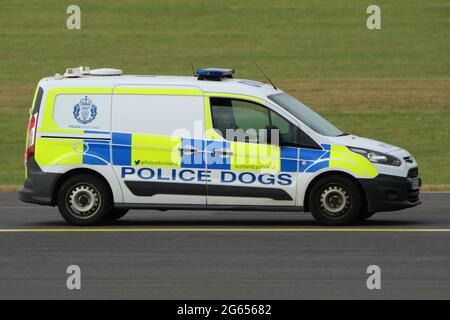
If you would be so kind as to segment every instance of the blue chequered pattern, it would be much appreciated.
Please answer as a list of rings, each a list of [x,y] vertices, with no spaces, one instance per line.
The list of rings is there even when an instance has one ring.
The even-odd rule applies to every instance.
[[[320,161],[315,163],[306,169],[306,172],[315,172],[321,169],[326,168],[329,166],[329,161],[327,160],[323,160],[325,161]]]
[[[182,147],[188,146],[199,149],[199,152],[190,154],[188,153],[181,154],[181,168],[206,168],[214,170],[231,170],[231,157],[224,157],[213,152],[219,149],[230,150],[231,146],[229,141],[204,140],[187,138],[189,139],[182,139]],[[284,147],[280,147],[280,172],[305,172],[309,173],[318,171],[329,166],[330,150],[330,144],[322,144],[322,150],[304,148]],[[110,155],[110,142],[106,140],[92,139],[85,139],[83,159],[83,164],[100,165],[105,165],[111,162]],[[131,165],[131,154],[132,134],[128,133],[113,133],[111,141],[112,149],[112,163],[115,165]],[[91,133],[95,134],[106,132],[92,131],[85,131],[85,133]]]
[[[83,164],[100,165],[107,165],[110,161],[110,145],[109,141],[105,140],[87,139],[83,139],[84,145]]]
[[[184,139],[183,137],[181,145],[183,147],[192,147],[198,149],[199,152],[193,153],[181,153],[181,168],[206,168],[204,156],[205,142],[204,140],[196,139]]]
[[[114,165],[131,165],[131,152],[132,134],[124,133],[112,133],[112,161]]]
[[[214,151],[219,149],[230,150],[231,147],[229,141],[219,141],[208,140],[206,143],[206,149],[208,169],[225,170],[231,170],[231,162],[230,164],[231,158],[229,157],[224,157],[215,153]]]

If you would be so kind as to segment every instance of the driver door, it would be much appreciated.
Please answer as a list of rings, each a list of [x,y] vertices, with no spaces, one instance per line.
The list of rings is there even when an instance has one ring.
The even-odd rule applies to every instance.
[[[210,97],[210,108],[213,128],[217,133],[217,139],[207,141],[206,152],[208,169],[211,173],[211,178],[207,185],[207,205],[280,206],[294,206],[296,201],[298,158],[298,151],[296,138],[298,137],[297,127],[276,113],[265,106],[249,100],[219,97]],[[271,133],[279,134],[278,139],[270,139]]]

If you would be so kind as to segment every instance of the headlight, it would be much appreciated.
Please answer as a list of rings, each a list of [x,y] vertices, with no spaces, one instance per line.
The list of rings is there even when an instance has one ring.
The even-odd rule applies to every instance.
[[[362,155],[367,158],[370,162],[375,163],[394,166],[400,166],[402,161],[395,157],[382,153],[370,150],[352,147],[348,147],[351,151]]]

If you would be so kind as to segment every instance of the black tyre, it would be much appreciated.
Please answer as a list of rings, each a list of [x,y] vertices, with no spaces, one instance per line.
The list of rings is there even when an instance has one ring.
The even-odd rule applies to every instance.
[[[85,226],[97,225],[105,221],[112,210],[112,196],[107,184],[100,179],[92,175],[86,174],[79,174],[68,179],[63,183],[58,193],[57,199],[57,203],[60,213],[67,222],[74,225]]]
[[[362,222],[364,220],[366,220],[373,216],[376,212],[370,212],[367,211],[363,213],[365,214],[361,217]]]
[[[315,183],[310,192],[309,201],[309,205],[312,215],[320,224],[325,225],[336,226],[349,225],[361,220],[366,215],[364,196],[358,185],[349,178],[338,175],[328,176]]]
[[[124,216],[128,213],[129,209],[115,208],[109,213],[108,218],[109,221],[114,221],[118,220]]]

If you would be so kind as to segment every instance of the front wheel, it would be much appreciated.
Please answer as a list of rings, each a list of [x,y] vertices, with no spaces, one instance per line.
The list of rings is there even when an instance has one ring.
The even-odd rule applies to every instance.
[[[78,174],[67,179],[62,185],[58,193],[57,202],[58,208],[63,218],[72,225],[87,226],[96,225],[106,220],[112,209],[112,196],[108,187],[102,180],[92,175],[86,174]]]
[[[361,220],[365,215],[365,207],[364,196],[361,190],[357,184],[349,178],[337,175],[333,175],[324,178],[320,180],[312,187],[309,198],[309,205],[313,216],[320,224],[334,226],[349,225]]]

